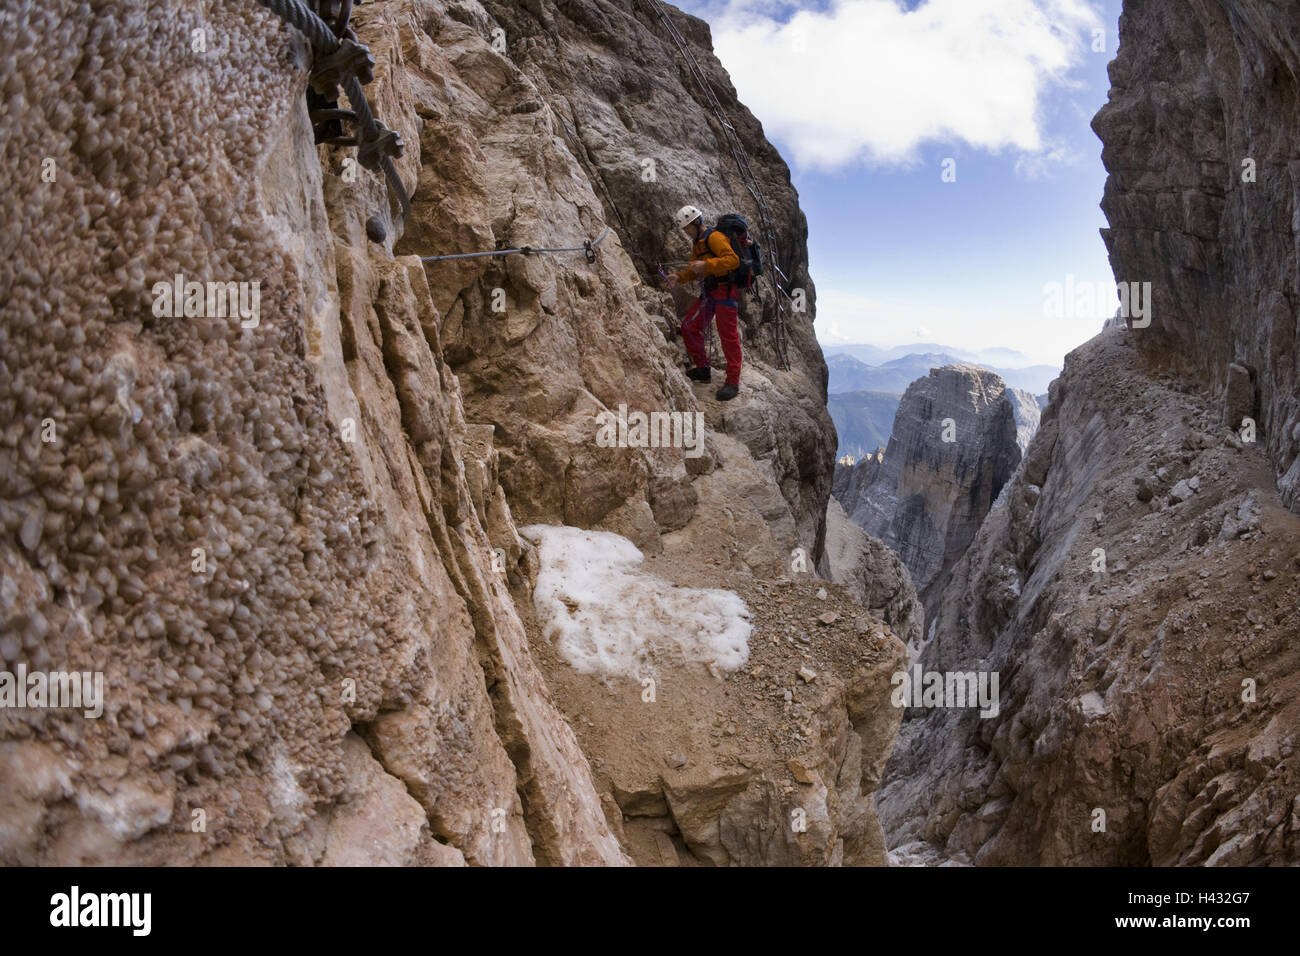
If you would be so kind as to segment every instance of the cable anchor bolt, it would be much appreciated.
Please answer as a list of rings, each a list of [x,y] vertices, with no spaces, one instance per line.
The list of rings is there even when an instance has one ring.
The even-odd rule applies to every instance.
[[[365,137],[358,149],[358,162],[363,168],[373,171],[379,169],[383,157],[397,158],[402,155],[404,145],[399,133],[386,127],[381,121],[375,120],[373,135]]]
[[[363,86],[373,82],[374,57],[367,46],[345,37],[339,41],[339,46],[333,53],[317,55],[309,80],[310,85],[319,95],[334,98],[344,76],[355,76]]]

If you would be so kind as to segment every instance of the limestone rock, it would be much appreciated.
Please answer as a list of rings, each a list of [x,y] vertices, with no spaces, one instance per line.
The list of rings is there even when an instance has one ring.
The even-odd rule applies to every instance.
[[[1294,635],[1300,626],[1300,586],[1289,558],[1300,542],[1300,520],[1281,506],[1263,450],[1204,445],[1197,436],[1220,421],[1219,404],[1156,382],[1127,340],[1142,330],[1110,329],[1067,356],[1064,373],[1053,386],[1052,419],[1034,438],[1025,463],[953,572],[919,662],[926,671],[1000,673],[999,713],[989,719],[965,708],[908,709],[877,798],[889,844],[930,859],[989,865],[1096,865],[1295,864],[1300,846],[1285,835],[1300,760],[1294,745],[1300,714],[1290,695],[1257,695],[1247,704],[1242,687],[1289,686],[1300,666]],[[1134,481],[1173,468],[1206,478],[1175,510],[1133,507]],[[1104,839],[1089,825],[1098,806],[1108,814]],[[1095,570],[1099,547],[1106,556],[1107,572]],[[1236,536],[1248,519],[1257,530]]]
[[[307,44],[258,5],[214,6],[170,26],[202,25],[224,41],[203,67],[203,89],[173,82],[184,43],[166,37],[138,1],[87,9],[59,2],[25,7],[0,40],[0,57],[30,62],[10,79],[12,110],[0,131],[4,151],[51,157],[58,172],[53,183],[22,182],[8,222],[25,240],[0,266],[6,298],[0,345],[25,359],[0,375],[0,405],[7,409],[0,473],[0,615],[24,640],[0,648],[34,668],[100,670],[110,693],[100,720],[58,709],[7,715],[0,746],[30,779],[3,772],[0,798],[22,827],[0,829],[0,863],[626,863],[569,727],[549,700],[495,558],[499,546],[513,569],[524,560],[487,436],[471,427],[441,337],[453,305],[417,261],[367,237],[366,222],[378,215],[388,237],[398,233],[380,177],[341,178],[343,153],[314,145],[303,100]],[[495,185],[475,172],[439,181],[440,135],[469,144],[431,119],[453,97],[467,114],[485,109],[473,84],[492,85],[493,66],[463,56],[488,47],[439,2],[415,0],[358,7],[352,23],[377,56],[371,104],[409,145],[396,169],[418,198],[409,224],[430,221],[434,195],[469,209],[468,196]],[[158,287],[180,273],[186,281],[259,284],[259,315],[186,317],[155,309]],[[445,227],[463,242],[492,241],[493,230],[472,215]],[[461,33],[461,49],[437,44],[427,28]],[[75,79],[79,62],[97,64],[88,86]],[[42,420],[53,419],[58,441],[40,442]],[[547,277],[530,275],[539,301],[548,300]],[[192,809],[206,811],[206,830],[190,829]]]
[[[924,612],[912,583],[910,574],[896,553],[882,542],[870,536],[850,520],[837,500],[833,498],[828,501],[826,548],[833,582],[845,586],[863,606],[873,610],[889,624],[895,634],[915,653],[921,646]]]
[[[862,457],[850,463],[847,458],[844,463],[837,462],[834,472],[832,488],[832,497],[839,502],[848,501],[853,502],[861,499],[866,489],[873,484],[883,462],[885,452],[885,448],[879,448],[873,453]]]
[[[894,642],[895,651],[878,662],[872,672],[862,671],[851,695],[833,679],[821,689],[811,715],[808,751],[768,770],[744,768],[734,773],[705,768],[664,772],[662,786],[672,821],[692,855],[715,865],[884,865],[885,855],[872,794],[902,713],[888,705],[888,674],[902,665],[902,646]],[[800,786],[790,785],[791,775]]]
[[[1150,326],[1132,329],[1132,341],[1149,361],[1177,369],[1224,394],[1220,424],[1239,430],[1243,416],[1256,418],[1285,502],[1300,511],[1300,443],[1294,431],[1300,415],[1300,254],[1293,237],[1300,226],[1300,131],[1293,119],[1300,94],[1288,78],[1300,71],[1300,6],[1268,0],[1218,0],[1190,5],[1174,0],[1126,4],[1119,23],[1121,43],[1110,68],[1110,99],[1093,120],[1109,175],[1102,204],[1110,226],[1102,231],[1117,281],[1151,284]]]
[[[322,829],[319,858],[309,856],[299,862],[340,866],[407,865],[424,864],[465,866],[465,860],[460,851],[432,839],[424,811],[397,779],[386,773],[358,735],[352,734],[345,738],[344,755],[349,785],[355,789],[328,817],[328,821]]]
[[[1031,433],[1038,425],[1037,402],[1026,394],[1013,399],[998,374],[972,366],[946,366],[911,384],[901,400],[888,448],[878,463],[870,457],[853,470],[863,469],[867,476],[842,480],[840,502],[853,521],[899,553],[927,610],[936,607],[950,570],[965,551],[995,499],[1021,461],[1020,433]]]
[[[817,778],[814,773],[807,768],[799,759],[791,758],[787,763],[788,768],[798,783],[811,785],[817,783]]]
[[[1016,443],[1023,456],[1040,424],[1041,416],[1041,407],[1037,397],[1023,390],[1008,387],[1005,393],[1012,406],[1016,425]]]
[[[1246,419],[1256,420],[1257,414],[1253,378],[1250,369],[1234,361],[1228,366],[1227,381],[1224,392],[1224,410],[1222,424],[1233,431],[1241,429]]]
[[[463,260],[429,265],[434,304],[445,317],[438,332],[471,421],[494,423],[502,486],[519,520],[593,527],[625,535],[648,554],[659,551],[659,536],[685,527],[700,504],[691,480],[698,465],[679,448],[597,447],[595,415],[619,411],[706,413],[709,431],[733,436],[755,461],[777,507],[761,509],[782,554],[802,546],[815,566],[822,562],[825,499],[832,479],[835,436],[825,404],[825,368],[809,312],[791,316],[788,330],[790,372],[780,368],[773,344],[776,298],[770,283],[760,283],[742,306],[745,360],[741,399],[721,408],[708,387],[693,388],[683,374],[684,349],[664,336],[677,322],[657,269],[689,253],[671,215],[688,200],[713,217],[735,210],[757,223],[757,213],[712,118],[668,33],[639,7],[611,0],[425,3],[435,47],[421,50],[419,94],[425,155],[421,195],[397,250],[425,254],[514,246],[572,246],[611,226],[593,266],[578,256]],[[740,138],[775,223],[789,281],[816,301],[807,271],[806,224],[784,163],[735,93],[714,54],[705,23],[669,8]],[[506,53],[492,51],[490,37],[499,28],[506,39]],[[647,162],[655,164],[653,180],[642,177]],[[505,311],[493,310],[498,289]]]

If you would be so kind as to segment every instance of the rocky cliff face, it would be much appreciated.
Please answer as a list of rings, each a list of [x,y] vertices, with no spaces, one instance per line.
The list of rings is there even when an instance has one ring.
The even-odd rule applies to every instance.
[[[946,858],[981,864],[1235,864],[1295,862],[1300,852],[1294,796],[1300,776],[1295,737],[1300,718],[1293,692],[1300,663],[1292,638],[1300,625],[1300,522],[1279,504],[1264,451],[1220,430],[1218,404],[1173,376],[1153,382],[1126,330],[1113,328],[1070,355],[1023,467],[953,573],[920,662],[925,671],[999,673],[999,713],[987,718],[963,707],[909,708],[880,795],[880,811],[893,845],[924,859]]]
[[[882,458],[870,456],[852,467],[851,473],[837,477],[835,494],[852,520],[870,534],[898,552],[927,608],[936,605],[951,569],[974,537],[984,516],[1020,461],[1018,408],[1025,408],[1024,397],[1014,403],[999,375],[973,366],[943,366],[908,386],[899,407],[890,441]]]
[[[156,23],[128,4],[80,8],[28,5],[5,50],[42,49],[47,57],[13,76],[25,111],[6,127],[7,192],[28,197],[4,230],[4,420],[3,656],[8,667],[103,671],[106,703],[98,721],[64,709],[4,712],[5,824],[0,855],[6,862],[323,862],[617,863],[626,859],[606,824],[586,763],[530,659],[524,630],[493,561],[494,547],[520,554],[489,450],[470,428],[439,338],[439,318],[423,268],[366,240],[362,221],[385,204],[379,182],[337,176],[340,156],[316,152],[302,99],[307,45],[254,4],[215,7],[207,21],[185,11]],[[424,155],[415,130],[418,83],[403,65],[435,57],[421,19],[444,11],[417,3],[368,5],[358,25],[379,55],[375,108],[413,144],[399,168],[411,185]],[[152,287],[179,273],[189,282],[260,282],[259,321],[159,313]],[[212,47],[195,53],[190,29],[211,29]],[[42,183],[40,157],[48,153],[57,175]]]
[[[413,216],[397,250],[432,254],[507,245],[568,246],[610,224],[617,232],[598,270],[540,259],[476,260],[431,265],[429,272],[435,306],[443,317],[442,338],[471,418],[495,423],[504,487],[519,517],[609,529],[654,552],[661,534],[683,527],[696,509],[693,475],[712,466],[713,453],[689,462],[671,448],[634,454],[594,446],[592,415],[626,402],[630,410],[694,411],[714,401],[711,388],[692,389],[680,373],[684,352],[673,339],[677,320],[656,273],[660,264],[681,264],[690,252],[671,215],[688,201],[714,216],[733,209],[758,220],[714,116],[650,2],[498,3],[448,3],[424,14],[435,82],[420,87],[420,133],[425,159]],[[788,325],[790,372],[779,367],[773,349],[775,297],[766,283],[748,301],[743,312],[746,400],[726,407],[719,428],[742,442],[784,501],[765,516],[786,551],[800,546],[820,560],[835,441],[825,402],[825,370],[808,311]],[[667,7],[740,138],[778,229],[778,247],[790,284],[816,303],[806,268],[806,226],[785,165],[742,104],[713,54],[705,23]],[[504,312],[491,310],[495,289],[505,292]],[[504,54],[493,51],[494,36],[505,42]]]
[[[1180,3],[1152,1],[1126,4],[1110,102],[1094,120],[1110,173],[1103,205],[1112,227],[1104,231],[1117,281],[1152,283],[1153,309],[1149,328],[1111,327],[1069,357],[1020,470],[952,576],[921,663],[929,670],[999,672],[1002,692],[999,713],[987,719],[961,708],[910,709],[886,773],[879,806],[887,831],[904,856],[994,864],[1279,864],[1300,860],[1296,704],[1300,522],[1285,508],[1296,506],[1297,278],[1296,52],[1300,13],[1293,4],[1232,0]],[[1242,442],[1242,417],[1258,422],[1257,443]]]
[[[619,530],[653,554],[686,555],[725,584],[790,574],[792,550],[820,563],[834,444],[810,313],[790,326],[789,372],[773,363],[770,292],[751,304],[742,399],[724,407],[682,377],[666,297],[648,287],[629,253],[672,234],[670,210],[690,200],[714,213],[747,207],[669,41],[639,4],[393,0],[358,6],[352,22],[377,59],[369,99],[408,145],[396,168],[414,200],[406,222],[390,213],[381,179],[345,166],[351,152],[315,147],[302,96],[311,52],[301,37],[251,1],[149,18],[140,3],[26,5],[0,42],[0,60],[42,50],[32,68],[8,73],[11,115],[0,133],[5,194],[25,197],[0,230],[0,405],[5,423],[0,451],[0,655],[6,668],[103,671],[103,718],[37,709],[0,712],[0,862],[625,864],[620,815],[547,682],[526,609],[536,558],[516,519]],[[899,715],[876,707],[902,647],[864,615],[867,637],[844,638],[857,654],[869,643],[872,680],[853,681],[860,657],[812,659],[822,683],[781,699],[796,671],[783,667],[774,712],[809,729],[786,742],[811,784],[762,749],[763,787],[685,802],[677,828],[707,856],[731,797],[762,805],[729,810],[727,846],[748,861],[882,862],[882,839],[870,800]],[[802,221],[785,169],[708,51],[704,25],[673,12],[746,144],[779,226],[792,283],[807,286]],[[703,451],[600,447],[595,415],[618,408],[706,414]],[[156,309],[155,285],[182,281],[259,284],[258,321]],[[522,256],[422,265],[414,255],[577,244],[614,225],[597,258]],[[811,836],[756,842],[744,823],[813,800]],[[370,216],[386,226],[382,243],[366,239]],[[640,180],[650,157],[659,179]]]
[[[1007,388],[1006,394],[1013,407],[1013,413],[1016,424],[1016,443],[1023,457],[1040,424],[1042,407],[1037,397],[1021,389]]]
[[[1297,376],[1300,304],[1300,98],[1300,8],[1283,0],[1155,0],[1127,4],[1120,21],[1121,45],[1111,68],[1111,99],[1094,120],[1109,176],[1102,204],[1111,228],[1103,230],[1117,282],[1151,282],[1153,308],[1149,327],[1136,330],[1135,342],[1147,362],[1204,380],[1218,390],[1223,424],[1238,430],[1247,415],[1258,423],[1258,440],[1273,461],[1283,499],[1292,510],[1300,510],[1300,380]]]
[[[833,580],[847,589],[861,605],[870,609],[890,626],[912,655],[918,654],[923,638],[924,611],[909,573],[896,552],[879,540],[868,535],[848,517],[838,500],[832,498],[828,504],[826,550]]]
[[[833,475],[832,492],[833,499],[838,502],[856,502],[862,498],[866,490],[874,483],[884,458],[884,448],[879,448],[874,452],[855,459],[846,459],[837,462]]]

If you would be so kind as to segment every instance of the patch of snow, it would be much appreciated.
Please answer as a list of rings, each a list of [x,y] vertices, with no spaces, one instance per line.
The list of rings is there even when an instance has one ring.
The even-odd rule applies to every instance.
[[[1041,410],[1036,396],[1022,390],[1008,387],[1005,393],[1012,407],[1017,430],[1016,441],[1023,459],[1034,436],[1040,426]]]
[[[1088,691],[1079,698],[1082,711],[1085,717],[1089,719],[1107,714],[1108,710],[1103,699],[1097,691]]]
[[[946,858],[938,847],[923,841],[913,841],[886,851],[887,865],[891,867],[925,867],[948,866],[964,866],[965,864]]]
[[[907,657],[906,664],[908,668],[918,662],[924,650],[934,638],[939,620],[938,614],[932,619],[924,636],[918,641],[909,641],[906,645]]]
[[[617,534],[565,526],[529,525],[520,531],[537,546],[540,568],[533,600],[544,635],[577,672],[638,678],[650,671],[656,657],[668,652],[688,662],[713,663],[721,670],[733,671],[749,660],[750,610],[735,592],[681,587],[639,568],[644,556],[632,542]]]

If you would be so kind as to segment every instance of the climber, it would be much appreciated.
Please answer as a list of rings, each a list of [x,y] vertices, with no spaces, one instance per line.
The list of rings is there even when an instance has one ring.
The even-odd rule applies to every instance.
[[[742,351],[738,325],[738,289],[733,275],[742,263],[726,234],[718,229],[705,229],[701,210],[687,204],[676,213],[677,224],[693,242],[692,259],[684,270],[667,278],[670,286],[702,279],[702,291],[688,309],[681,326],[683,340],[695,366],[686,373],[694,381],[707,382],[711,380],[708,341],[715,315],[727,367],[726,382],[715,394],[720,401],[727,401],[738,395],[742,361]]]

